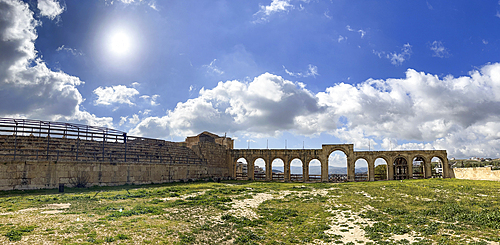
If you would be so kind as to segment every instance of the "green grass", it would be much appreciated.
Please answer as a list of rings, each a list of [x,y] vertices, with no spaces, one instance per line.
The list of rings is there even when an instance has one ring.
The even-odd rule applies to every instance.
[[[96,187],[81,189],[66,188],[65,193],[59,194],[57,190],[11,191],[0,192],[0,244],[16,241],[36,241],[62,244],[133,243],[196,244],[299,244],[324,242],[334,244],[485,244],[493,241],[500,242],[500,182],[447,179],[421,180],[364,182],[336,184],[324,183],[293,183],[232,181],[220,183],[204,182],[138,186]],[[246,217],[233,210],[233,203],[254,200],[257,196],[271,194],[274,198],[264,200],[256,206],[246,208],[255,215]],[[54,203],[70,203],[71,207],[60,214],[42,214],[46,205]],[[350,232],[360,227],[366,234],[350,242],[345,240]],[[395,238],[399,234],[404,238]]]

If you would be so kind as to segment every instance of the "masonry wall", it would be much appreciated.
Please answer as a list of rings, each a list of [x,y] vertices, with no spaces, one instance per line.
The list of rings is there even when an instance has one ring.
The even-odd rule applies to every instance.
[[[208,142],[198,142],[198,144],[192,146],[191,149],[201,158],[205,160],[208,167],[208,175],[227,177],[228,179],[232,174],[232,165],[230,159],[230,154],[226,146],[212,143]]]
[[[99,141],[26,136],[12,136],[0,135],[0,190],[53,188],[57,188],[61,183],[70,186],[79,175],[88,176],[88,185],[110,186],[114,185],[162,183],[168,182],[212,178],[229,178],[230,173],[226,147],[215,143],[207,142],[201,142],[191,148],[186,147],[181,144],[160,140],[139,140],[127,142],[127,145],[117,142],[105,142]]]
[[[111,186],[129,184],[140,184],[163,183],[178,181],[185,181],[198,179],[202,179],[215,176],[209,174],[208,165],[182,164],[132,163],[90,162],[67,162],[45,161],[21,162],[6,162],[0,163],[0,190],[57,188],[60,183],[70,186],[76,181],[78,177],[88,176],[88,186]]]
[[[459,179],[480,180],[487,180],[500,181],[500,170],[492,170],[491,167],[478,167],[474,168],[455,168],[452,170],[454,174],[455,178]]]

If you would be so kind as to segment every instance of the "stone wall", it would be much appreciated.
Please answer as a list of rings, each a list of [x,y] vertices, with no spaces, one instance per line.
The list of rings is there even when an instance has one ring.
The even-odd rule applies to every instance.
[[[500,181],[500,170],[492,170],[491,167],[476,167],[474,168],[454,168],[453,171],[455,178],[459,179],[480,180],[487,180]]]
[[[125,144],[114,141],[97,141],[91,140],[24,136],[0,135],[0,190],[27,189],[55,188],[62,184],[70,186],[79,175],[88,176],[88,185],[109,186],[113,185],[163,183],[168,182],[212,178],[229,178],[231,174],[229,167],[227,147],[211,142],[200,142],[190,148],[178,143],[160,140],[143,139],[130,141]]]
[[[129,163],[89,162],[66,162],[44,161],[23,162],[11,161],[0,163],[0,190],[57,188],[61,183],[71,187],[78,177],[84,177],[88,178],[88,186],[111,186],[129,184],[142,184],[161,183],[202,179],[215,176],[209,174],[209,168],[207,165],[185,164]]]

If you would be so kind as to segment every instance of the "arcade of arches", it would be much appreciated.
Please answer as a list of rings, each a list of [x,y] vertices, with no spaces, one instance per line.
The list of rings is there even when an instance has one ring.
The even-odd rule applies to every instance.
[[[450,178],[450,167],[448,163],[447,154],[446,150],[419,150],[397,151],[353,151],[354,144],[331,144],[327,145],[322,145],[322,149],[304,149],[300,150],[282,149],[231,149],[230,155],[234,179],[236,176],[236,167],[238,159],[245,159],[248,164],[247,169],[248,179],[254,180],[254,166],[255,160],[260,158],[264,160],[265,164],[265,180],[272,181],[272,162],[276,159],[281,159],[284,164],[283,170],[284,181],[291,181],[291,175],[290,171],[292,160],[299,159],[302,163],[303,176],[302,181],[309,181],[309,165],[312,160],[318,160],[321,164],[321,181],[328,182],[328,158],[331,153],[335,151],[341,151],[347,156],[347,181],[355,181],[355,164],[357,160],[364,159],[368,164],[368,181],[375,181],[375,176],[374,171],[376,159],[382,159],[387,163],[386,176],[386,180],[395,180],[419,178],[428,178],[432,177],[431,159],[438,158],[442,164],[442,178]],[[419,169],[412,169],[417,165]]]

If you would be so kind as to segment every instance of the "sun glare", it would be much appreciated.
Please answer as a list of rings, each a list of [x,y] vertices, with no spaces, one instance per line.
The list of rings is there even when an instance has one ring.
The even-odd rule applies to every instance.
[[[129,34],[124,31],[120,30],[115,32],[111,34],[108,41],[109,49],[112,53],[116,55],[123,56],[129,53],[130,53],[132,46],[132,40]]]

